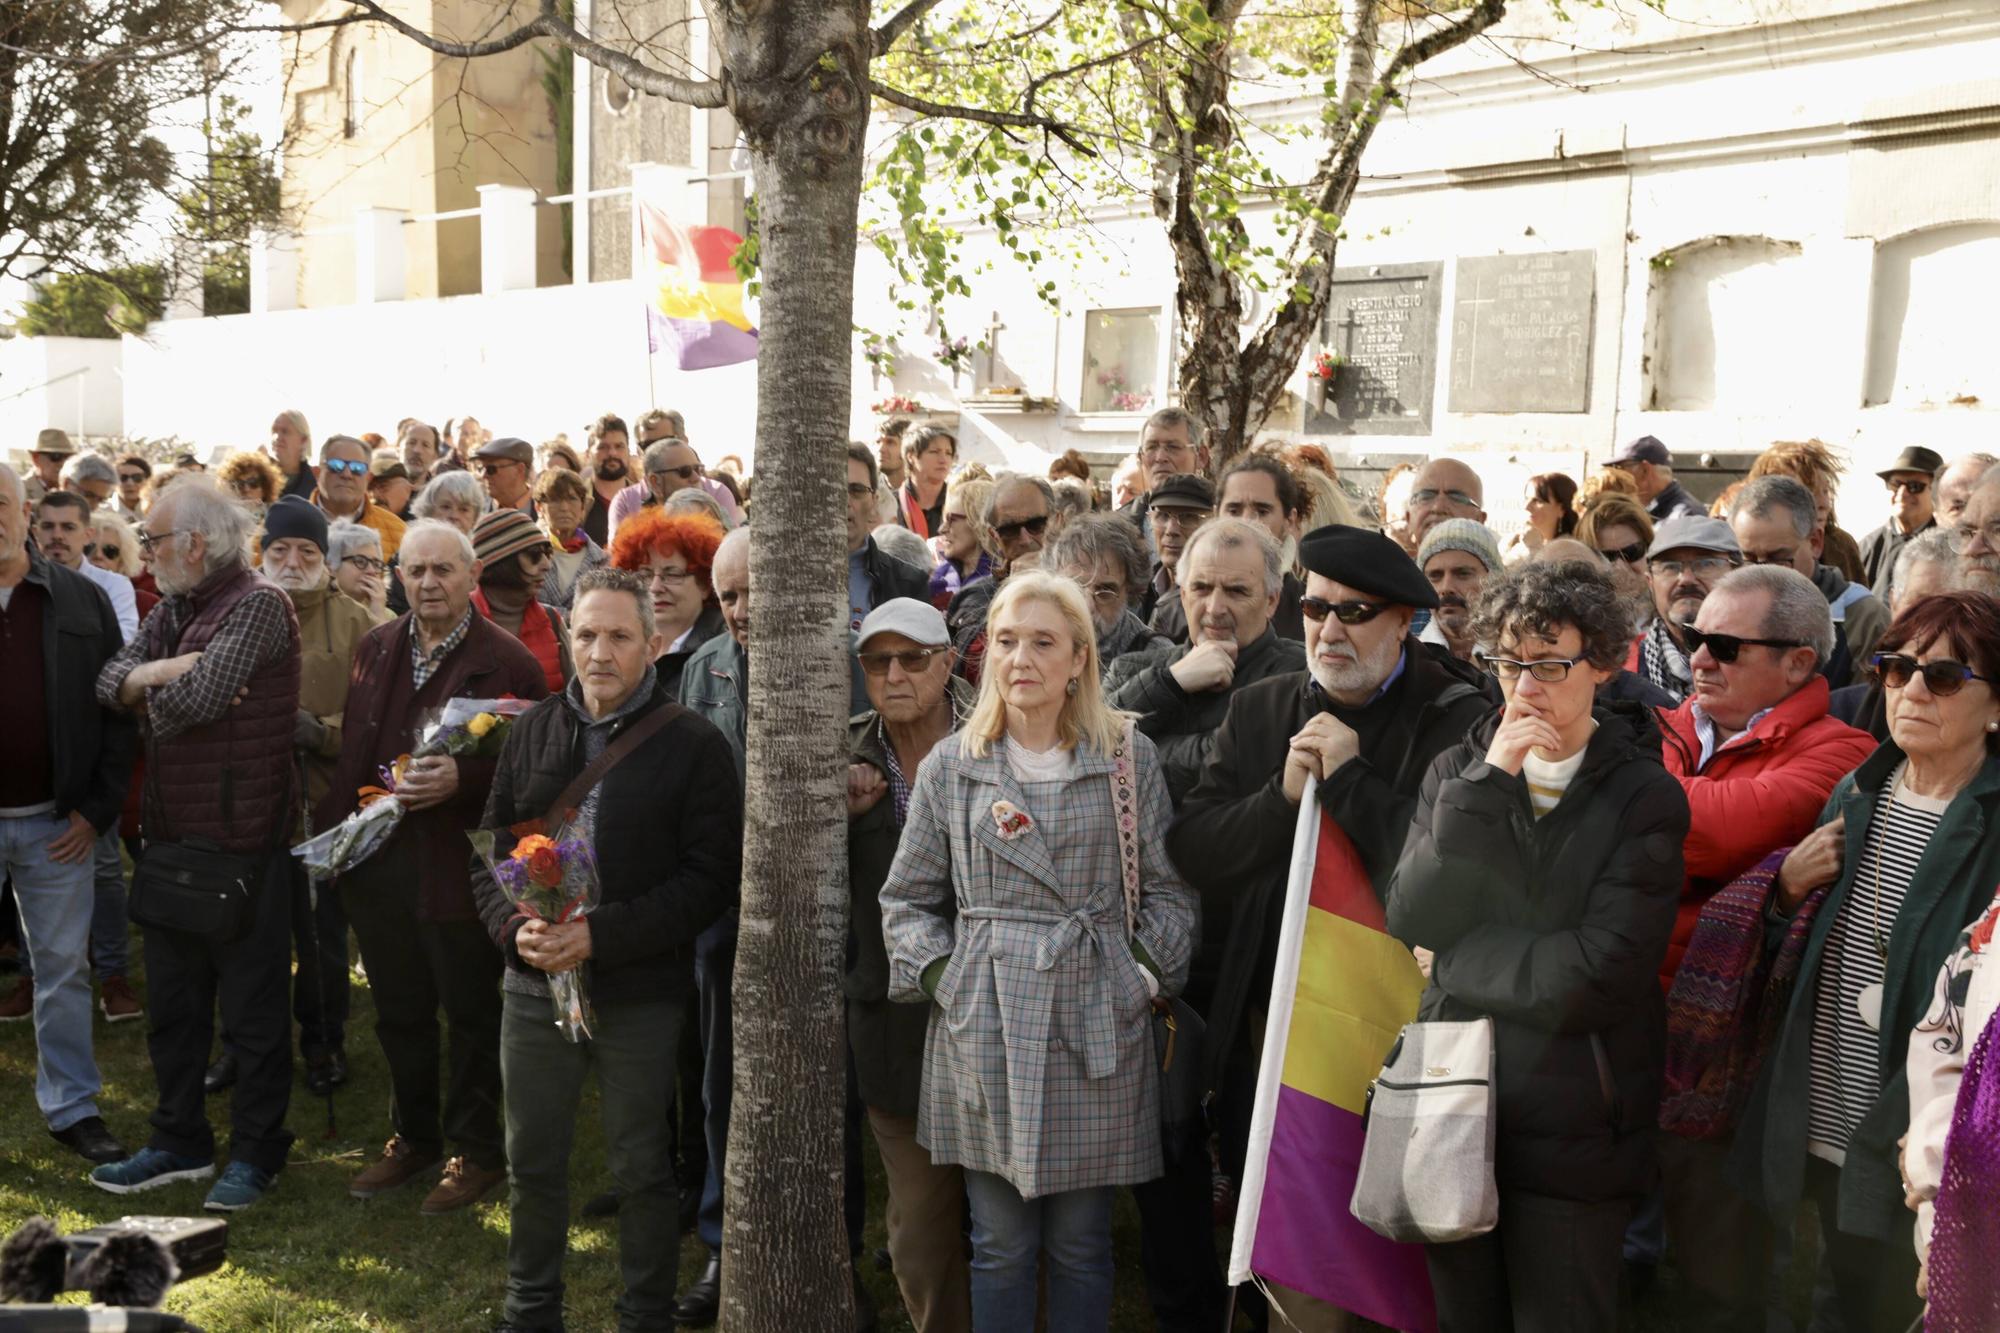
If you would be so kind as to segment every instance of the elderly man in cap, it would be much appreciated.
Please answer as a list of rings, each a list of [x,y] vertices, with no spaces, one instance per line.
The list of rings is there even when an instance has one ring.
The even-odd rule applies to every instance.
[[[1892,602],[1896,556],[1911,538],[1936,526],[1935,508],[1937,484],[1945,465],[1940,454],[1917,445],[1903,449],[1889,467],[1877,473],[1885,485],[1892,510],[1886,523],[1864,536],[1860,549],[1864,572],[1872,591],[1886,602]]]
[[[969,1275],[961,1231],[964,1185],[960,1167],[935,1164],[915,1134],[928,1012],[924,1007],[890,1003],[879,894],[896,854],[917,769],[934,745],[955,729],[974,701],[974,689],[952,674],[953,654],[944,615],[919,599],[897,597],[874,608],[861,626],[855,643],[872,707],[851,721],[848,782],[850,929],[845,979],[849,1046],[860,1097],[882,1161],[888,1190],[888,1245],[903,1302],[918,1333],[960,1333],[970,1327]]]
[[[471,468],[482,484],[494,508],[519,510],[533,517],[534,511],[530,492],[535,473],[534,449],[527,441],[514,437],[499,437],[480,445],[472,454]]]
[[[1821,562],[1825,537],[1810,490],[1789,476],[1767,475],[1748,480],[1731,506],[1730,523],[1747,563],[1786,566],[1815,582],[1830,607],[1834,632],[1833,650],[1821,660],[1820,669],[1832,689],[1841,689],[1862,674],[1890,620],[1887,608],[1861,584],[1848,582],[1838,569]]]
[[[301,639],[300,694],[293,739],[307,802],[295,837],[300,840],[318,831],[309,813],[327,795],[341,747],[343,720],[356,647],[376,623],[369,608],[338,592],[327,566],[329,523],[317,508],[300,497],[285,496],[267,510],[263,523],[262,568],[265,577],[287,593],[299,622]],[[293,941],[298,961],[293,983],[293,1006],[309,1090],[319,1094],[345,1082],[344,1029],[349,1007],[348,922],[332,883],[314,887],[297,858],[289,858]]]
[[[61,488],[60,476],[63,466],[77,451],[64,430],[51,427],[39,431],[35,447],[29,453],[33,470],[25,480],[26,504],[30,512],[46,494]]]
[[[1496,537],[1484,524],[1470,519],[1450,518],[1433,524],[1420,543],[1418,565],[1438,596],[1438,608],[1419,634],[1419,641],[1439,647],[1461,662],[1470,662],[1474,646],[1471,609],[1488,577],[1504,567]]]
[[[1656,616],[1636,640],[1624,666],[1670,694],[1677,703],[1693,691],[1693,673],[1684,626],[1692,623],[1710,588],[1743,560],[1741,549],[1727,522],[1704,516],[1683,516],[1660,524],[1647,553],[1647,574]]]
[[[1178,474],[1162,480],[1142,502],[1156,556],[1142,609],[1153,631],[1179,644],[1189,640],[1189,624],[1178,593],[1178,571],[1185,548],[1196,531],[1213,517],[1215,507],[1214,488],[1206,478],[1196,474]]]
[[[376,1032],[389,1068],[394,1132],[380,1157],[349,1182],[349,1195],[367,1200],[445,1168],[442,1179],[421,1204],[427,1216],[463,1209],[506,1178],[500,1119],[501,958],[480,922],[471,891],[465,830],[478,824],[494,778],[493,757],[430,756],[405,763],[394,796],[408,812],[382,849],[338,881],[376,1001]],[[518,641],[477,612],[471,601],[480,567],[467,534],[437,519],[411,524],[396,573],[413,610],[365,634],[354,654],[339,757],[329,792],[318,808],[318,826],[329,827],[357,809],[360,791],[415,748],[421,721],[454,697],[539,699],[549,693],[542,667]],[[440,1059],[448,1061],[442,1105],[439,1097]],[[449,1022],[449,1044],[440,1029],[439,1011]]]
[[[322,447],[318,486],[311,498],[330,522],[345,519],[369,528],[380,536],[384,561],[395,559],[406,528],[404,520],[369,498],[370,451],[365,443],[351,436],[334,435]]]
[[[1615,453],[1606,465],[1626,472],[1634,481],[1641,501],[1656,524],[1678,517],[1704,515],[1707,509],[1697,499],[1674,479],[1671,455],[1666,446],[1654,436],[1645,435],[1628,442]]]
[[[1304,599],[1307,670],[1269,678],[1234,694],[1198,781],[1181,806],[1167,844],[1177,866],[1204,897],[1203,960],[1220,956],[1208,1029],[1206,1087],[1218,1091],[1227,1170],[1240,1171],[1256,1070],[1251,1041],[1269,990],[1294,833],[1308,776],[1318,780],[1315,801],[1349,839],[1379,898],[1384,893],[1415,812],[1420,783],[1434,758],[1459,740],[1490,705],[1481,690],[1426,652],[1408,630],[1416,607],[1437,607],[1437,593],[1392,539],[1374,531],[1336,525],[1310,532],[1299,545],[1308,574]],[[1293,1321],[1310,1298],[1280,1295]]]
[[[553,560],[550,538],[533,517],[520,509],[498,508],[480,517],[471,533],[480,569],[477,587],[470,598],[477,612],[520,641],[533,655],[541,667],[550,693],[559,692],[574,674],[566,622],[560,610],[537,599]]]

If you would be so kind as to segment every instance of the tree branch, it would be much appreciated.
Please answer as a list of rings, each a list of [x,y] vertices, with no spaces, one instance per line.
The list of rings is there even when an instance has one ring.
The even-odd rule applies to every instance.
[[[1005,129],[1033,129],[1051,134],[1078,153],[1095,158],[1098,152],[1079,138],[1071,127],[1045,116],[984,109],[937,102],[887,86],[879,80],[870,78],[871,93],[884,102],[928,116],[977,122]]]
[[[872,51],[875,56],[885,55],[897,40],[935,6],[940,0],[909,0],[904,6],[872,31]]]

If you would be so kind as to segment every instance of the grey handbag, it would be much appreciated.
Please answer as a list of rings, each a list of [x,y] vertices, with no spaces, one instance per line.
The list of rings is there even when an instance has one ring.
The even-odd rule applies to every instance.
[[[1448,1243],[1487,1233],[1497,1225],[1498,1201],[1494,1167],[1497,1112],[1494,1073],[1494,1028],[1490,1016],[1468,1021],[1416,1022],[1405,1026],[1368,1092],[1364,1109],[1365,1140],[1351,1204],[1352,1215],[1379,1235],[1397,1242]]]

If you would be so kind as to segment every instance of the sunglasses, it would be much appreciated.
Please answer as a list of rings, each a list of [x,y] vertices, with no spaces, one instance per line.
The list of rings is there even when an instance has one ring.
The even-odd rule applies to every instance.
[[[1930,482],[1921,480],[1891,480],[1885,479],[1885,489],[1892,495],[1900,491],[1907,491],[1912,495],[1924,495],[1930,487]]]
[[[1360,601],[1332,602],[1319,597],[1305,596],[1299,600],[1304,617],[1322,623],[1330,615],[1344,625],[1349,626],[1366,623],[1390,608],[1391,604]]]
[[[857,655],[863,670],[868,676],[885,677],[892,662],[900,665],[905,674],[914,675],[924,670],[935,656],[948,651],[943,646],[932,646],[894,652],[865,652]]]
[[[364,460],[324,459],[321,466],[337,474],[347,474],[358,478],[366,475],[370,465]]]
[[[1634,543],[1622,548],[1611,549],[1599,548],[1599,554],[1610,561],[1637,565],[1644,560],[1646,548],[1645,543]]]
[[[1936,697],[1948,697],[1959,692],[1968,680],[1991,681],[1989,677],[1981,675],[1962,663],[1946,659],[1922,663],[1907,655],[1894,653],[1878,653],[1871,659],[1870,666],[1885,687],[1899,690],[1905,688],[1916,675],[1921,675],[1929,692]]]
[[[1493,677],[1503,680],[1516,680],[1526,671],[1535,681],[1552,684],[1565,680],[1573,667],[1586,659],[1579,658],[1550,658],[1522,661],[1475,653],[1477,663]]]
[[[1745,637],[1716,633],[1703,633],[1690,624],[1682,624],[1680,628],[1687,645],[1689,655],[1705,647],[1719,664],[1731,664],[1735,662],[1744,646],[1762,646],[1780,649],[1786,649],[1811,646],[1803,641]]]
[[[673,467],[666,467],[653,469],[651,475],[672,475],[684,482],[692,480],[699,470],[699,466],[690,464]]]
[[[1045,531],[1049,520],[1046,514],[1026,519],[993,525],[992,530],[1001,541],[1012,541],[1024,532],[1039,538]]]
[[[118,479],[121,484],[139,485],[144,483],[148,478],[149,474],[138,472],[119,472]]]
[[[122,546],[99,543],[85,548],[85,555],[99,554],[106,559],[115,561],[122,557]]]
[[[478,466],[477,475],[483,478],[491,478],[499,474],[502,469],[510,467],[526,467],[517,460],[508,459],[483,463]],[[364,467],[356,470],[365,470]]]

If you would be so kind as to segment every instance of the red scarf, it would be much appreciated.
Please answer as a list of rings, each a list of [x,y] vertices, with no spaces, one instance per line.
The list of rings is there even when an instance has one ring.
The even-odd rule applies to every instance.
[[[923,508],[918,501],[912,483],[906,482],[898,493],[898,498],[904,525],[920,537],[928,539],[931,535]]]
[[[559,539],[559,543],[564,553],[575,554],[583,550],[589,540],[583,528],[574,529],[570,536]]]

